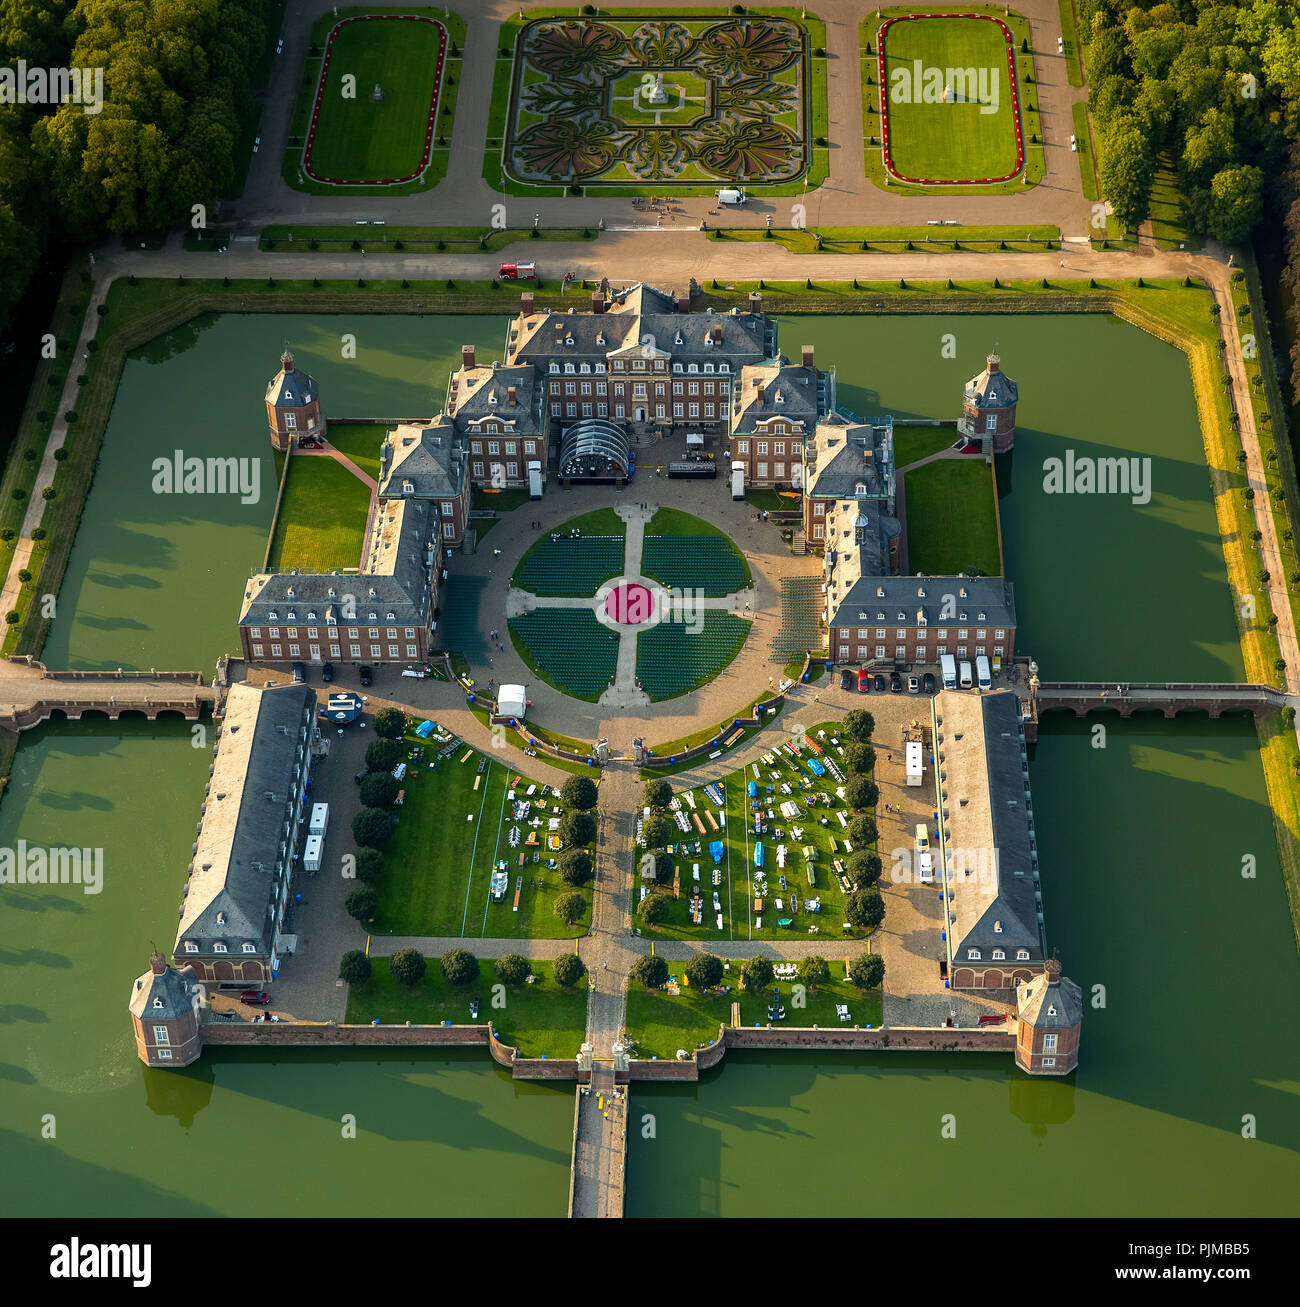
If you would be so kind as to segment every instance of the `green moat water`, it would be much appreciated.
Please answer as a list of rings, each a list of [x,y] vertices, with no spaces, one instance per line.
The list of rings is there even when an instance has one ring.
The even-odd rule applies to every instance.
[[[628,1209],[638,1215],[970,1212],[974,1184],[989,1211],[1060,1213],[1296,1212],[1300,1054],[1285,1036],[1300,981],[1253,730],[1246,720],[1074,719],[1049,717],[1032,768],[1049,938],[1086,994],[1104,984],[1106,1008],[1088,1012],[1082,1068],[1068,1083],[1030,1082],[1002,1058],[884,1054],[854,1059],[737,1056],[697,1087],[635,1090]],[[517,1085],[481,1056],[211,1052],[186,1073],[149,1072],[136,1061],[125,1009],[130,979],[142,969],[151,939],[169,945],[208,759],[183,724],[86,723],[45,727],[25,735],[0,812],[0,841],[104,847],[104,892],[0,891],[0,1129],[6,1212],[344,1214],[364,1185],[370,1212],[562,1214],[567,1188],[571,1092]],[[1020,443],[1001,502],[1010,573],[1017,582],[1022,641],[1052,675],[1239,677],[1240,669],[1183,355],[1106,319],[976,319],[789,319],[781,332],[787,354],[806,339],[839,368],[840,399],[854,410],[951,417],[993,334],[1022,392]],[[246,317],[204,320],[129,362],[47,653],[50,664],[209,667],[229,644],[246,564],[260,562],[271,502],[232,511],[151,495],[147,465],[159,450],[264,452],[260,392],[287,337],[335,416],[417,416],[434,403],[464,338],[492,358],[505,335],[502,319],[359,319],[359,360],[338,361],[336,319]],[[1067,441],[1080,453],[1100,440],[1156,459],[1151,506],[1077,505],[1035,493],[1042,450]],[[1068,388],[1102,374],[1115,401],[1161,417],[1082,433]],[[202,399],[165,424],[154,408],[178,387]],[[271,1190],[249,1180],[270,1156],[281,1179]],[[956,331],[960,359],[940,361],[938,337]],[[871,394],[850,384],[858,372],[889,379]],[[940,1114],[957,1114],[957,1139],[940,1140]],[[1091,748],[1092,721],[1107,721],[1107,749]],[[340,1119],[355,1113],[360,1138],[342,1140]],[[1259,858],[1254,881],[1239,875],[1245,853]],[[656,1139],[640,1138],[641,1114],[654,1114]],[[57,1139],[39,1138],[44,1114],[55,1115]],[[1258,1140],[1241,1139],[1244,1115],[1257,1118]],[[1105,593],[1084,588],[1095,562]]]

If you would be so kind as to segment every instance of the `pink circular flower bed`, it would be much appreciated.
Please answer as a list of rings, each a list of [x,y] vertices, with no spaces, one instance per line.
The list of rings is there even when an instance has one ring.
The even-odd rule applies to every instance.
[[[604,600],[604,612],[613,622],[624,625],[640,625],[653,617],[655,604],[653,592],[645,585],[638,583],[624,583],[609,591]]]
[[[1019,174],[1024,167],[1025,155],[1015,64],[1014,41],[1011,31],[1003,20],[992,15],[956,12],[915,14],[891,18],[882,23],[877,34],[878,79],[880,86],[881,139],[885,166],[890,175],[903,182],[925,185],[986,185],[1010,180]],[[960,18],[983,19],[997,23],[1004,36],[1017,149],[1016,164],[1012,171],[1002,176],[981,178],[922,178],[903,175],[894,166],[890,144],[884,39],[887,29],[894,23],[922,20],[926,18]]]
[[[369,14],[343,19],[332,28],[326,42],[320,78],[313,108],[303,162],[304,172],[316,182],[342,185],[375,186],[398,184],[415,180],[420,177],[428,166],[434,135],[448,40],[445,27],[434,19],[416,15],[402,14]],[[405,21],[429,23],[437,28],[440,36],[434,90],[431,100],[422,157],[415,171],[404,177],[380,179],[354,179],[322,176],[312,168],[312,153],[335,40],[339,32],[349,24],[371,21]]]

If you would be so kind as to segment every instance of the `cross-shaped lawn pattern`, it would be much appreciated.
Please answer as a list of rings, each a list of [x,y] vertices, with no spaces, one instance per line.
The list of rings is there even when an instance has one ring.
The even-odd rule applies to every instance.
[[[626,527],[623,574],[603,581],[593,594],[582,596],[541,595],[513,584],[507,599],[507,623],[522,659],[554,686],[579,698],[616,708],[645,707],[656,698],[674,697],[695,687],[691,684],[653,695],[639,684],[637,674],[638,633],[680,623],[685,641],[703,622],[714,628],[713,615],[743,615],[752,610],[756,595],[752,587],[724,595],[707,596],[696,590],[670,589],[641,572],[647,527],[656,509],[630,505],[614,509]],[[601,630],[584,630],[582,647],[554,638],[553,633],[543,630],[548,624],[529,620],[532,615],[549,613],[590,614]],[[602,690],[592,683],[592,663],[608,657],[609,647],[601,637],[617,639],[617,651],[609,680]],[[718,672],[740,651],[738,644],[706,670],[705,680]],[[588,625],[574,622],[569,629],[579,631]]]

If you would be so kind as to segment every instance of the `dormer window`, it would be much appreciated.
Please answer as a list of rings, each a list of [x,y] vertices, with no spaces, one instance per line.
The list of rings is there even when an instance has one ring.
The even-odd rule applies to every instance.
[[[289,586],[286,590],[287,597],[291,598],[295,598],[295,590],[293,586]]]
[[[1058,1015],[1058,1011],[1054,1005],[1049,1005],[1047,1012],[1048,1017],[1055,1017]]]
[[[1022,948],[1017,950],[1017,960],[1025,961],[1029,959],[1029,953],[1027,949]]]
[[[729,363],[724,361],[718,364],[718,371],[722,373],[729,373]]]
[[[183,951],[186,953],[197,953],[199,950],[197,944],[191,941],[185,941],[183,945]]]
[[[216,954],[224,954],[228,951],[225,943],[218,941],[213,944],[212,951]]]
[[[488,392],[488,402],[490,406],[495,406],[498,402],[497,392],[494,389]]]
[[[993,927],[994,933],[1003,933],[1003,928],[1002,923],[999,921],[995,921]]]
[[[970,948],[967,952],[968,960],[981,960],[981,950],[974,948]]]
[[[317,615],[315,611],[309,609],[307,616],[308,621],[317,621]]]
[[[226,916],[224,911],[219,911],[216,916],[216,923],[223,926],[226,922]]]
[[[154,997],[152,1005],[155,1010],[162,1009],[164,1005],[160,997]]]
[[[862,481],[855,484],[855,496],[861,497],[866,495],[867,491],[866,485]]]
[[[242,952],[246,954],[251,954],[256,952],[256,946],[250,942],[244,942],[242,945]]]
[[[597,346],[605,346],[607,342],[603,330],[596,335],[595,342]]]
[[[559,374],[561,370],[559,363],[554,361],[549,364],[548,372],[552,374]]]
[[[714,364],[711,362],[706,362],[703,366],[703,371],[706,373],[714,373]]]
[[[415,487],[413,482],[409,480],[403,480],[402,485],[402,494],[408,496],[413,495],[415,491]]]

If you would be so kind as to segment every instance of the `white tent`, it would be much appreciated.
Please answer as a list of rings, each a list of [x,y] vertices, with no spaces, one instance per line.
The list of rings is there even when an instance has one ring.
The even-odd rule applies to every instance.
[[[520,721],[524,721],[526,709],[526,686],[519,684],[501,686],[498,697],[498,715],[504,717],[513,717]]]

